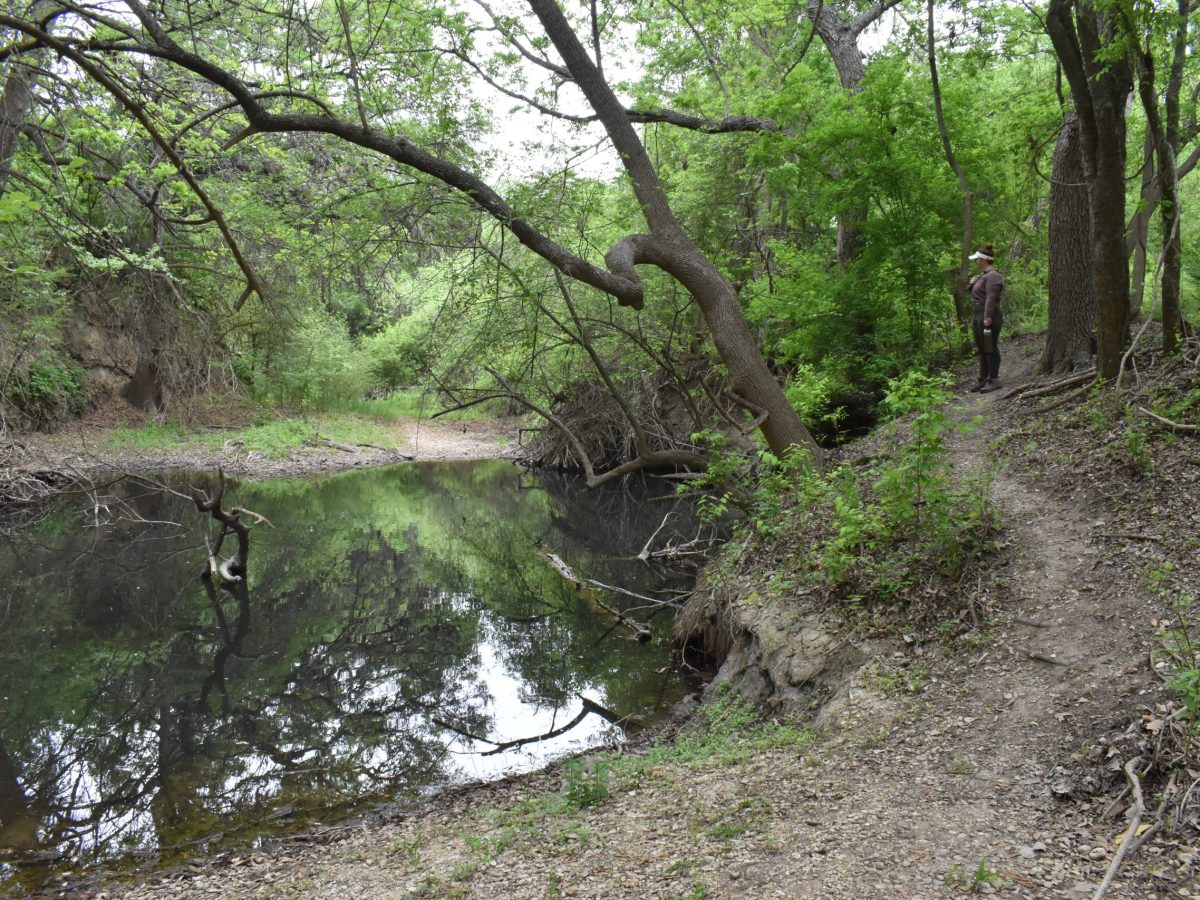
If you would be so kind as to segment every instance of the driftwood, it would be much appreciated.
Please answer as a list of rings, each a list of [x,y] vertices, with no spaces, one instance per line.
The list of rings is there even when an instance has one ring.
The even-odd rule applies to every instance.
[[[352,445],[336,442],[327,438],[318,437],[315,443],[346,453],[355,454],[362,448],[378,450],[408,461],[414,460],[414,456],[406,454],[394,449],[368,443],[358,442]]]
[[[264,524],[273,527],[267,518],[243,507],[234,507],[226,512],[221,506],[225,489],[225,477],[222,469],[218,469],[218,485],[216,493],[211,497],[204,491],[194,487],[190,489],[191,498],[199,511],[209,513],[221,526],[216,538],[209,547],[208,559],[204,577],[220,579],[224,583],[235,583],[243,580],[246,574],[249,552],[249,534],[251,526],[241,519],[244,514],[255,524]],[[231,533],[236,534],[238,549],[234,556],[219,562],[219,555],[225,537]]]
[[[600,582],[578,576],[564,560],[553,552],[545,548],[538,548],[539,555],[568,583],[581,593],[586,591],[589,599],[599,607],[611,615],[618,623],[632,631],[637,641],[641,643],[648,643],[652,636],[650,630],[643,624],[627,616],[619,610],[603,602],[590,587],[619,592],[640,599],[655,602],[652,598],[622,589],[606,585]]]
[[[1096,372],[1094,367],[1081,372],[1039,387],[1030,388],[1026,386],[1016,388],[1004,395],[1004,399],[1014,399],[1018,401],[1049,395],[1073,386],[1094,381]]]

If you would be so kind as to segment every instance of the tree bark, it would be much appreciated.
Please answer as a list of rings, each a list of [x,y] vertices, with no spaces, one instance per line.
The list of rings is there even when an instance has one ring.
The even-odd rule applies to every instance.
[[[5,192],[12,170],[12,160],[15,155],[19,136],[33,103],[33,91],[36,80],[36,67],[49,55],[43,47],[31,52],[18,55],[10,61],[8,74],[0,97],[0,196]],[[48,0],[36,0],[28,9],[28,16],[35,21],[44,18],[50,7]]]
[[[1178,19],[1173,37],[1171,65],[1164,94],[1164,117],[1160,162],[1163,203],[1160,211],[1163,237],[1163,269],[1161,287],[1161,304],[1163,328],[1163,351],[1170,354],[1176,350],[1184,329],[1180,300],[1182,264],[1180,213],[1176,159],[1181,146],[1180,117],[1182,85],[1187,55],[1191,0],[1178,0]]]
[[[1064,116],[1053,158],[1050,195],[1048,280],[1049,330],[1039,369],[1048,373],[1065,373],[1090,364],[1092,352],[1092,333],[1095,326],[1095,307],[1091,275],[1091,226],[1089,193],[1086,185],[1080,148],[1078,119],[1073,112],[1067,112]]]
[[[1129,285],[1125,240],[1125,102],[1132,87],[1132,75],[1126,60],[1102,58],[1114,39],[1112,23],[1087,0],[1050,0],[1046,20],[1048,32],[1071,89],[1071,99],[1078,118],[1082,161],[1089,193],[1092,247],[1091,258],[1092,283],[1096,307],[1097,333],[1097,371],[1100,378],[1116,379],[1128,336]]]

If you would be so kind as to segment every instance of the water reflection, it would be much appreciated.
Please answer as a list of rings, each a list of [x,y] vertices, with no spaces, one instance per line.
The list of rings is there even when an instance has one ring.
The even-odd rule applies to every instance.
[[[625,488],[581,494],[561,477],[538,479],[504,463],[412,465],[310,481],[279,481],[233,489],[229,500],[255,509],[276,526],[253,531],[251,564],[245,581],[220,586],[199,578],[214,528],[180,495],[129,486],[125,500],[135,512],[100,530],[79,527],[86,511],[64,503],[29,533],[0,545],[0,779],[0,886],[32,885],[48,873],[90,862],[183,854],[270,827],[295,827],[332,816],[361,797],[420,789],[458,779],[489,776],[596,739],[612,727],[603,715],[578,716],[587,702],[620,715],[654,715],[678,697],[679,685],[665,670],[666,640],[639,645],[549,569],[534,547],[553,546],[584,575],[646,592],[664,587],[666,577],[630,560],[658,525],[665,507]],[[511,741],[555,731],[552,740],[517,746]],[[638,602],[607,596],[606,602],[623,608]]]

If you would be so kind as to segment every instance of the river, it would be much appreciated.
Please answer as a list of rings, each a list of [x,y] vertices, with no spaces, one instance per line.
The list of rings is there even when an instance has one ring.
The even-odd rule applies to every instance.
[[[272,523],[254,528],[245,590],[212,589],[200,577],[214,525],[185,496],[138,480],[60,501],[35,524],[0,539],[0,891],[20,892],[91,870],[162,864],[347,817],[369,805],[413,801],[444,785],[535,767],[558,755],[622,736],[605,715],[583,713],[584,700],[631,722],[650,723],[665,714],[686,688],[670,664],[669,609],[647,609],[645,601],[605,592],[604,602],[650,624],[653,640],[641,644],[605,610],[566,584],[538,550],[551,549],[583,576],[661,598],[679,579],[633,559],[673,504],[661,482],[584,492],[574,479],[529,473],[504,461],[413,464],[313,478],[230,485],[224,504],[251,508]],[[556,737],[510,746],[513,742],[560,730]]]

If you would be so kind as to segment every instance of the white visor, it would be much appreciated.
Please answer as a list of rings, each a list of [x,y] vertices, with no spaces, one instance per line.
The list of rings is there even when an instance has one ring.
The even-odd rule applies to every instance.
[[[994,257],[987,255],[980,251],[977,251],[967,258],[970,260],[974,260],[981,259],[989,261],[993,261]]]

